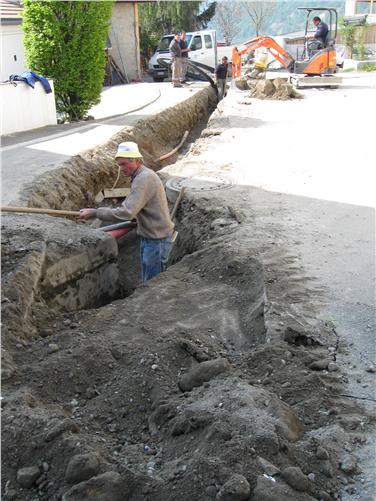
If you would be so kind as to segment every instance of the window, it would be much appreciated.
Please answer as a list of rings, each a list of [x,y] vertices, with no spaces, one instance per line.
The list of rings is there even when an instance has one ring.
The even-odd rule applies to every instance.
[[[375,14],[376,12],[376,1],[372,2],[371,0],[360,0],[356,1],[356,9],[355,14]]]
[[[193,41],[192,45],[195,50],[200,49],[202,49],[202,44],[201,37],[200,35],[196,35],[193,39]]]
[[[205,44],[205,48],[207,49],[211,49],[212,47],[212,40],[211,35],[204,35]]]
[[[162,51],[164,50],[168,50],[170,44],[174,37],[172,36],[165,36],[167,37],[163,37],[158,47],[158,50]]]

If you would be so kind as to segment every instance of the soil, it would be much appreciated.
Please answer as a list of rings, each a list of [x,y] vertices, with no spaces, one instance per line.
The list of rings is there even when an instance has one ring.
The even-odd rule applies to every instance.
[[[138,284],[137,237],[131,233],[120,243],[118,263],[124,297],[97,308],[67,312],[49,306],[47,298],[40,297],[35,284],[28,331],[18,331],[15,322],[11,334],[4,341],[12,370],[3,376],[3,500],[133,500],[196,500],[237,501],[339,499],[344,485],[350,493],[358,467],[354,449],[366,440],[369,425],[374,423],[374,414],[359,409],[354,400],[344,398],[345,376],[336,360],[347,348],[332,322],[318,318],[327,296],[302,265],[297,248],[289,244],[293,232],[286,196],[236,184],[230,188],[214,191],[187,192],[177,214],[178,238],[168,270],[146,284]],[[40,240],[38,231],[27,228],[16,239],[5,223],[3,245],[3,283],[15,276]],[[194,162],[219,140],[218,121],[213,120],[212,135],[208,127],[179,162]],[[75,222],[56,222],[56,229],[68,233]],[[6,297],[6,307],[18,298]]]

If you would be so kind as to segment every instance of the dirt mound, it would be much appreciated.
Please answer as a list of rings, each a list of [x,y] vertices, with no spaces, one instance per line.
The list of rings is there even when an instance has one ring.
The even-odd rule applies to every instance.
[[[247,79],[247,86],[251,91],[249,96],[260,99],[269,99],[284,100],[297,98],[299,99],[303,97],[300,93],[296,91],[292,85],[287,82],[287,79],[282,78],[278,78],[271,80]]]

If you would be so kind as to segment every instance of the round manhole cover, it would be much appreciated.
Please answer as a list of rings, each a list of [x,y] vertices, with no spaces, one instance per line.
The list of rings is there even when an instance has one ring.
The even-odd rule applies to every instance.
[[[192,177],[176,177],[169,179],[166,183],[166,189],[169,191],[175,192],[175,194],[180,191],[183,187],[187,190],[197,192],[220,190],[231,188],[233,184],[231,179],[225,177],[220,175],[207,175],[203,174]]]

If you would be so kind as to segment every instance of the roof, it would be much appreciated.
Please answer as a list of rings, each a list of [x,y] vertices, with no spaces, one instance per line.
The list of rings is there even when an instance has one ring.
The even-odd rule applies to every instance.
[[[0,0],[0,16],[1,24],[22,24],[22,15],[21,17],[22,7],[18,0]]]

